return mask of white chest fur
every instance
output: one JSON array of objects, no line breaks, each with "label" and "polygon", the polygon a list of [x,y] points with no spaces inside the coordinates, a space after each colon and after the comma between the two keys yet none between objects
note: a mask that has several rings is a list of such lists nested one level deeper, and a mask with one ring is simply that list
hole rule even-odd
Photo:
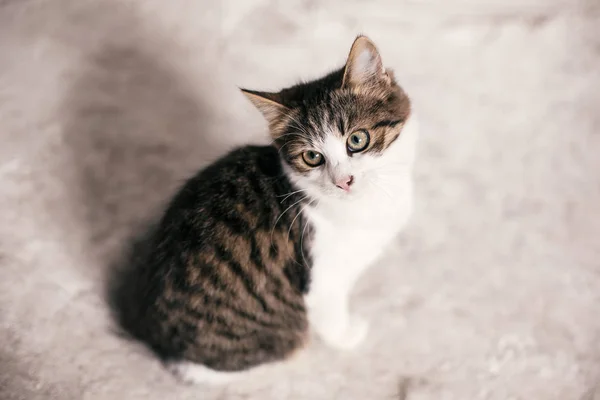
[{"label": "white chest fur", "polygon": [[402,192],[398,191],[390,198],[376,192],[372,195],[355,201],[337,204],[335,203],[307,210],[308,217],[315,230],[311,252],[314,262],[312,273],[313,286],[345,286],[349,291],[358,276],[381,255],[389,243],[405,225],[412,211],[412,183],[409,176],[405,176],[402,186]]},{"label": "white chest fur", "polygon": [[352,348],[359,344],[366,335],[368,325],[363,319],[349,313],[349,295],[356,281],[364,271],[378,259],[409,219],[413,208],[413,193],[412,172],[416,143],[417,127],[414,120],[406,125],[400,138],[388,151],[387,160],[381,165],[389,165],[391,158],[395,166],[385,186],[372,182],[363,186],[361,196],[344,198],[324,199],[315,206],[304,210],[314,227],[315,235],[312,242],[311,253],[313,261],[310,288],[306,298],[310,321],[313,327],[325,341],[334,346],[342,348]]}]

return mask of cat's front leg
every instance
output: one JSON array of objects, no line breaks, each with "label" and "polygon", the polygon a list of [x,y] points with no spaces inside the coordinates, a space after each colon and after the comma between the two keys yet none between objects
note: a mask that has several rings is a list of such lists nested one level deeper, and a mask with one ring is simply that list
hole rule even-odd
[{"label": "cat's front leg", "polygon": [[324,288],[315,285],[306,297],[306,303],[308,310],[308,315],[311,326],[326,343],[333,347],[343,349],[352,349],[358,346],[366,337],[368,330],[368,322],[360,316],[349,313],[349,290],[344,290],[339,288],[325,290]]}]

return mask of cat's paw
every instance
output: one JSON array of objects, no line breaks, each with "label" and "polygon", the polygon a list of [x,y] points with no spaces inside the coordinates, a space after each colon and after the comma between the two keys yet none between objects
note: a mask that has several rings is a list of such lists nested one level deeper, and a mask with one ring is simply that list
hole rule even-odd
[{"label": "cat's paw", "polygon": [[167,368],[180,382],[191,385],[199,384],[210,385],[221,385],[229,383],[243,376],[247,372],[226,372],[213,370],[203,365],[185,361],[177,361],[173,362],[169,362],[166,366]]},{"label": "cat's paw", "polygon": [[359,346],[367,336],[369,328],[369,323],[360,316],[352,315],[346,328],[335,338],[329,338],[328,342],[332,346],[344,350],[350,350]]}]

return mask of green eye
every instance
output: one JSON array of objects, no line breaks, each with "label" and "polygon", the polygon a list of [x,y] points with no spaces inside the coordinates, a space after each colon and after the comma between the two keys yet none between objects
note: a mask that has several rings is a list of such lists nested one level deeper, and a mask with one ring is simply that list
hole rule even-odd
[{"label": "green eye", "polygon": [[315,167],[321,165],[325,160],[322,154],[318,152],[311,150],[307,151],[305,151],[302,155],[304,162],[308,165],[312,167]]},{"label": "green eye", "polygon": [[348,137],[347,142],[347,149],[352,153],[359,152],[364,150],[369,146],[370,138],[369,133],[365,130],[360,130],[353,133]]}]

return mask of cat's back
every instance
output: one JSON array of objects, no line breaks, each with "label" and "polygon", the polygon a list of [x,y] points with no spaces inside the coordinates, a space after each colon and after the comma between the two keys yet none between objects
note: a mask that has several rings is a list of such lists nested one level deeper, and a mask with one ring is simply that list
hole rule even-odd
[{"label": "cat's back", "polygon": [[[245,146],[232,151],[199,172],[185,183],[170,203],[161,224],[161,231],[164,240],[181,242],[184,236],[194,236],[196,242],[209,243],[216,237],[226,238],[269,230],[276,231],[275,222],[283,204],[292,204],[288,201],[297,197],[291,196],[283,202],[284,196],[294,191],[292,185],[285,175],[276,148],[269,146]],[[284,225],[286,220],[277,223]]]},{"label": "cat's back", "polygon": [[216,204],[220,201],[233,202],[245,199],[239,196],[245,195],[248,200],[252,199],[257,200],[261,199],[268,200],[277,192],[287,190],[291,185],[289,181],[283,174],[283,169],[276,149],[271,146],[246,146],[234,150],[207,166],[186,182],[171,202],[168,212],[173,210],[188,209],[208,204]]},{"label": "cat's back", "polygon": [[[217,368],[232,369],[266,361],[271,357],[284,355],[296,348],[304,339],[307,325],[302,295],[307,291],[309,275],[307,253],[303,252],[302,237],[307,222],[300,213],[299,197],[283,171],[277,151],[271,147],[248,146],[233,151],[198,173],[184,184],[167,209],[152,244],[148,259],[138,277],[136,300],[140,306],[135,328],[140,336],[166,358],[185,358]],[[225,354],[232,346],[248,350],[238,357]]]}]

